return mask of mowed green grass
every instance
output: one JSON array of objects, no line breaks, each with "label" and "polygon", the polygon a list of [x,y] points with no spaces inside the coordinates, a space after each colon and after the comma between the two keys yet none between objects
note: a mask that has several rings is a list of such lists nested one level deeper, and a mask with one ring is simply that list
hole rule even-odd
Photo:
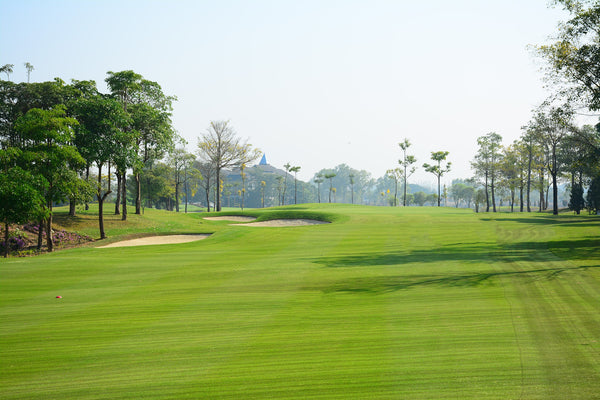
[{"label": "mowed green grass", "polygon": [[179,215],[147,209],[144,219],[124,230],[116,222],[108,228],[110,237],[139,235],[144,223],[160,233],[215,233],[207,240],[183,244],[103,249],[84,247],[36,257],[0,261],[0,399],[198,399],[592,399],[600,397],[600,221],[597,217],[564,215],[484,214],[448,208],[393,208],[331,205],[302,206],[244,212],[266,219],[278,216],[323,218],[334,223],[307,227],[253,228],[201,220],[202,214]]}]

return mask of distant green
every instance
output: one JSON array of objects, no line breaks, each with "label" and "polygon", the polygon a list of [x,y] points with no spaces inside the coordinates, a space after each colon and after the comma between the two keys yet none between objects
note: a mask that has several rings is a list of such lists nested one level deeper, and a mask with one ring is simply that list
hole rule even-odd
[{"label": "distant green", "polygon": [[[332,224],[276,228],[243,227],[230,222],[202,220],[204,213],[178,214],[147,209],[143,216],[130,215],[126,224],[107,218],[108,241],[145,234],[214,233],[206,240],[184,244],[98,249],[93,245],[40,256],[0,260],[0,399],[538,399],[600,399],[600,218],[591,216],[503,213],[476,214],[469,210],[431,207],[390,208],[341,205],[303,205],[243,212],[261,218],[318,218]],[[92,211],[70,222],[65,216],[57,220],[96,238]]]}]

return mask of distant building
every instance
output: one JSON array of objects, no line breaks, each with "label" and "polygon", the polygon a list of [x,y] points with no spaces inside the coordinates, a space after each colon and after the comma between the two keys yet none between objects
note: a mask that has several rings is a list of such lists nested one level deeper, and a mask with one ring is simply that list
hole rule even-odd
[{"label": "distant building", "polygon": [[[285,177],[287,175],[289,179],[293,179],[293,175],[289,174],[285,170],[277,168],[267,163],[266,154],[263,153],[263,155],[258,165],[252,167],[246,168],[245,172],[248,174],[252,174],[252,168],[258,168],[263,172],[267,174],[273,174],[279,176]],[[234,182],[241,181],[240,172],[240,168],[236,168],[224,171],[224,175],[227,181]]]}]

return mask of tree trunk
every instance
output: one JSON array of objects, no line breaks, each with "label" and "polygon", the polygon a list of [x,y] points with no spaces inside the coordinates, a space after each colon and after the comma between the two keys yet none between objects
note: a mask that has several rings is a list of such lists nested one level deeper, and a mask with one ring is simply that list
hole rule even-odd
[{"label": "tree trunk", "polygon": [[491,182],[491,190],[492,204],[494,214],[496,211],[497,213],[495,198],[495,187],[494,176],[492,173]]},{"label": "tree trunk", "polygon": [[[107,196],[111,193],[110,188],[103,196],[101,192],[102,191],[101,186],[101,175],[102,177],[101,170],[102,166],[100,164],[98,167],[98,185],[97,190],[98,204],[99,212],[98,210],[99,219],[99,223],[100,239],[105,239],[106,237],[104,228],[103,211],[103,203]],[[110,173],[109,178],[110,180]]]},{"label": "tree trunk", "polygon": [[511,213],[514,212],[515,193],[515,190],[513,189],[511,189]]},{"label": "tree trunk", "polygon": [[[216,211],[217,195],[217,190],[215,187],[213,197],[213,211]],[[210,210],[210,205],[209,207],[209,212]]]},{"label": "tree trunk", "polygon": [[[86,182],[89,182],[90,167],[89,163],[87,166],[86,164]],[[86,200],[85,207],[86,212],[88,209],[89,211],[89,204]]]},{"label": "tree trunk", "polygon": [[135,205],[136,209],[135,214],[140,215],[141,215],[141,182],[140,173],[138,172],[133,176],[135,176],[136,188],[136,200]]},{"label": "tree trunk", "polygon": [[220,168],[216,168],[216,184],[215,182],[216,190],[216,196],[215,194],[216,200],[216,211],[219,212],[221,211],[221,204],[220,187],[221,183],[220,182]]},{"label": "tree trunk", "polygon": [[72,198],[70,198],[69,201],[69,216],[74,217],[76,216],[76,201]]},{"label": "tree trunk", "polygon": [[539,212],[541,212],[545,209],[544,204],[544,181],[543,170],[540,174],[540,197]]},{"label": "tree trunk", "polygon": [[440,181],[440,177],[438,174],[438,207],[442,206],[441,205],[441,190]]},{"label": "tree trunk", "polygon": [[122,175],[122,189],[121,193],[122,197],[122,221],[125,221],[127,218],[127,204],[126,202],[127,198],[126,183],[127,179],[126,175],[126,171],[124,171]]},{"label": "tree trunk", "polygon": [[114,214],[119,216],[120,212],[120,208],[121,190],[122,178],[121,174],[120,174],[117,169],[116,175],[117,179],[117,189],[115,205],[115,210]]},{"label": "tree trunk", "polygon": [[9,252],[9,224],[6,220],[5,222],[4,246],[4,258],[8,258]]},{"label": "tree trunk", "polygon": [[37,250],[40,251],[42,247],[43,239],[43,232],[45,228],[44,221],[45,220],[41,220],[39,221],[38,222],[38,231]]},{"label": "tree trunk", "polygon": [[557,175],[557,171],[556,171],[552,173],[552,177],[553,183],[552,181],[553,191],[553,213],[554,215],[558,215],[558,196]]},{"label": "tree trunk", "polygon": [[187,170],[186,168],[185,175],[184,185],[185,199],[185,211],[183,212],[187,213],[188,211],[188,183],[187,178],[188,180],[187,174]]},{"label": "tree trunk", "polygon": [[485,183],[484,183],[486,199],[486,212],[489,212],[490,207],[489,198],[488,179],[488,173],[486,170],[485,175]]},{"label": "tree trunk", "polygon": [[523,197],[524,188],[522,178],[521,180],[519,190],[520,211],[521,212],[525,211],[524,210],[524,195]]},{"label": "tree trunk", "polygon": [[532,156],[530,152],[529,154],[528,161],[527,182],[526,200],[527,204],[527,212],[531,212],[530,192],[531,186],[531,170]]},{"label": "tree trunk", "polygon": [[98,199],[99,219],[99,223],[100,239],[105,239],[106,237],[104,228],[103,213],[103,204],[105,196],[100,196],[100,192],[99,195]]},{"label": "tree trunk", "polygon": [[49,252],[53,252],[54,242],[53,244],[52,229],[52,204],[53,203],[49,202],[48,207],[50,211],[47,219],[46,228],[46,233],[47,251]]},{"label": "tree trunk", "polygon": [[176,212],[178,212],[180,211],[179,206],[179,188],[180,184],[177,182],[176,181],[175,188],[175,208]]},{"label": "tree trunk", "polygon": [[206,192],[206,198],[207,208],[207,212],[210,212],[210,184],[207,183]]},{"label": "tree trunk", "polygon": [[557,144],[555,143],[552,148],[552,160],[553,164],[550,172],[552,177],[553,195],[553,214],[558,216],[558,193],[557,176],[559,171],[556,152]]}]

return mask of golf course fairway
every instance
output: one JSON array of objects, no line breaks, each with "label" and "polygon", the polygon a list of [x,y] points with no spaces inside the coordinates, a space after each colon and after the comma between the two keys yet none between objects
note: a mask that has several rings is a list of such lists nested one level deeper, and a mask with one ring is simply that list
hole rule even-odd
[{"label": "golf course fairway", "polygon": [[600,393],[600,220],[597,216],[510,213],[476,214],[471,210],[429,207],[400,208],[313,204],[243,212],[260,220],[288,218],[319,220],[332,223],[297,227],[245,227],[225,221],[206,221],[200,213],[178,214],[148,209],[145,216],[131,216],[127,230],[119,231],[119,222],[107,220],[109,240],[138,235],[145,229],[155,234],[212,234],[204,240],[178,244],[100,249],[86,246],[33,257],[0,260],[0,399],[562,399],[599,399]]}]

